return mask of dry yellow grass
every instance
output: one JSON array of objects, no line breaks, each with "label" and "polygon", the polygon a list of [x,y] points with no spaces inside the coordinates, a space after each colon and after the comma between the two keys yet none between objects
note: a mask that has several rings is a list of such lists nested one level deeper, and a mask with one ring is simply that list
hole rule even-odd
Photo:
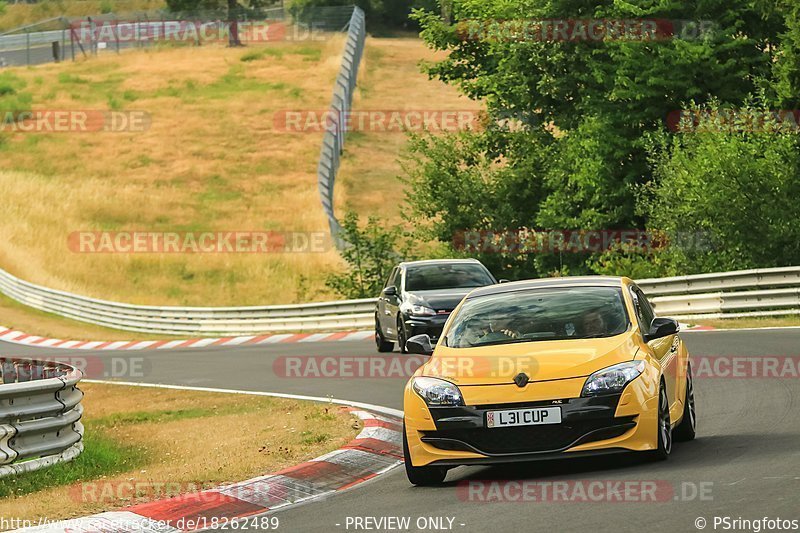
[{"label": "dry yellow grass", "polygon": [[685,322],[721,329],[763,328],[778,327],[796,327],[800,326],[800,315],[790,315],[786,316],[762,317],[713,320],[699,319],[696,321],[690,319]]},{"label": "dry yellow grass", "polygon": [[[281,304],[338,298],[323,285],[327,273],[343,267],[337,252],[278,254],[76,254],[67,249],[68,234],[83,230],[211,231],[250,230],[326,232],[328,228],[318,201],[316,169],[321,133],[284,133],[273,127],[274,112],[285,110],[327,110],[344,40],[341,36],[325,42],[276,43],[239,50],[213,46],[136,51],[79,62],[7,70],[22,80],[33,97],[33,108],[146,110],[152,116],[152,127],[144,133],[14,134],[0,148],[5,167],[0,172],[0,266],[29,281],[98,298],[152,305],[248,305]],[[374,39],[369,38],[355,109],[461,109],[475,107],[451,88],[420,73],[418,61],[434,57],[417,38]],[[366,132],[351,135],[336,192],[338,212],[350,207],[363,215],[374,214],[396,221],[401,189],[398,157],[407,140],[403,133]],[[242,56],[261,52],[264,57],[243,63]],[[77,326],[70,337],[86,338]]]},{"label": "dry yellow grass", "polygon": [[[83,384],[86,430],[102,432],[105,438],[140,448],[147,459],[137,470],[111,475],[95,481],[86,480],[67,486],[56,487],[17,497],[0,499],[0,516],[27,519],[39,518],[62,519],[125,507],[177,493],[175,484],[166,495],[162,483],[177,484],[189,493],[193,487],[208,488],[270,473],[321,455],[348,442],[356,435],[359,425],[351,416],[337,407],[275,398],[91,384]],[[127,496],[125,488],[137,483],[143,484],[140,498],[118,500],[107,496]]]},{"label": "dry yellow grass", "polygon": [[[431,80],[421,72],[419,64],[421,60],[432,61],[440,56],[424,46],[421,40],[414,38],[370,39],[360,73],[359,88],[354,104],[354,111],[402,111],[479,110],[479,104],[463,96],[453,87],[436,80]],[[403,185],[398,179],[402,172],[399,158],[407,142],[406,134],[398,132],[365,131],[350,135],[338,178],[336,204],[337,212],[342,214],[349,209],[365,216],[374,215],[394,223],[400,222],[399,216],[403,200]]]},{"label": "dry yellow grass", "polygon": [[[297,254],[78,254],[66,248],[69,233],[84,230],[214,231],[257,231],[326,232],[327,224],[319,206],[315,174],[321,134],[289,135],[273,129],[273,114],[288,109],[326,109],[337,70],[342,42],[340,37],[323,43],[269,44],[271,54],[247,63],[240,60],[248,51],[214,47],[168,49],[111,56],[75,64],[41,66],[13,72],[33,95],[33,108],[146,110],[152,117],[152,127],[144,133],[14,133],[0,149],[5,171],[0,172],[0,194],[5,199],[0,208],[0,266],[29,281],[97,297],[146,304],[205,305],[291,303],[306,299],[306,286],[323,287],[325,271],[340,261],[335,251]],[[330,293],[314,291],[313,298],[333,297]]]}]

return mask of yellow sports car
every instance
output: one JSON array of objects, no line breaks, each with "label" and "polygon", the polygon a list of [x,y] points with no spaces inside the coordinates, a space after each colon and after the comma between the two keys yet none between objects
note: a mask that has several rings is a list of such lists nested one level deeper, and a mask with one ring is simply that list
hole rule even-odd
[{"label": "yellow sports car", "polygon": [[678,321],[657,317],[643,292],[629,278],[577,277],[525,281],[481,287],[468,294],[451,315],[434,350],[426,334],[407,339],[408,351],[432,356],[408,382],[404,392],[404,445],[406,473],[414,485],[439,484],[453,466],[585,456],[627,451],[644,451],[661,460],[669,457],[673,440],[691,440],[695,437],[696,419],[689,353],[680,337]]}]

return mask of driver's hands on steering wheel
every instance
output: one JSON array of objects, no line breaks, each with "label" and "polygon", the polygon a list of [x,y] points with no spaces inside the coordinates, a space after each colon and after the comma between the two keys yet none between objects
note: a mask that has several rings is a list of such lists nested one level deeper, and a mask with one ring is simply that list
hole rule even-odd
[{"label": "driver's hands on steering wheel", "polygon": [[518,331],[516,331],[509,329],[503,329],[499,331],[499,332],[513,339],[515,339],[519,338],[520,334]]}]

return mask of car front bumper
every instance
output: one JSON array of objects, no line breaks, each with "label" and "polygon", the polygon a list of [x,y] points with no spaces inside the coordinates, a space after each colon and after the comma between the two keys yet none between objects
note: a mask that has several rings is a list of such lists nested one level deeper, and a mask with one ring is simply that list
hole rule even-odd
[{"label": "car front bumper", "polygon": [[[646,377],[630,383],[621,393],[581,399],[580,393],[585,377],[545,382],[533,382],[521,389],[512,384],[504,385],[461,386],[466,406],[452,407],[430,407],[408,386],[406,390],[405,420],[409,451],[413,466],[437,465],[448,466],[543,460],[631,451],[654,450],[657,446],[657,421],[658,387]],[[561,406],[562,420],[560,424],[495,428],[486,427],[486,412],[490,410]]]},{"label": "car front bumper", "polygon": [[432,316],[404,316],[404,322],[408,338],[416,335],[427,334],[433,342],[437,341],[441,335],[444,326],[450,315],[442,313]]}]

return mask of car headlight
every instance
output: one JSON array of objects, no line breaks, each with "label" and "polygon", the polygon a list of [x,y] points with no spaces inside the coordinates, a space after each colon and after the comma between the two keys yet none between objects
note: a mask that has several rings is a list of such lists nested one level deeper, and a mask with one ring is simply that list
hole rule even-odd
[{"label": "car headlight", "polygon": [[421,305],[417,305],[409,304],[404,306],[403,305],[403,310],[411,315],[416,316],[434,316],[438,314],[434,309]]},{"label": "car headlight", "polygon": [[598,371],[589,376],[583,387],[581,395],[583,397],[601,394],[607,394],[620,392],[627,384],[640,375],[644,371],[646,363],[643,359],[642,361],[634,361],[617,364]]},{"label": "car headlight", "polygon": [[436,378],[426,377],[415,377],[412,381],[412,386],[415,392],[424,399],[427,405],[432,406],[459,406],[464,405],[463,399],[460,391],[456,385],[447,381]]}]

